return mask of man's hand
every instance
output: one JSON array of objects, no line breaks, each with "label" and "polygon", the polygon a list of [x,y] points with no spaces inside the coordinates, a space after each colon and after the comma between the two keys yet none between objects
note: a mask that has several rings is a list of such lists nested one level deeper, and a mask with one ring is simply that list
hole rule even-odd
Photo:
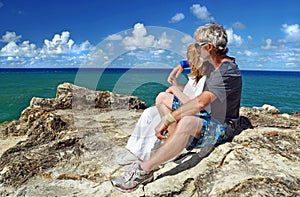
[{"label": "man's hand", "polygon": [[164,134],[165,131],[167,130],[168,126],[174,122],[176,122],[176,120],[171,113],[170,111],[168,114],[167,114],[163,117],[162,118],[161,122],[159,123],[155,129],[155,134],[157,138],[161,139],[165,139],[167,138]]},{"label": "man's hand", "polygon": [[167,138],[168,137],[164,135],[164,134],[168,127],[164,124],[164,121],[162,121],[156,126],[155,130],[155,134],[158,139],[162,140]]},{"label": "man's hand", "polygon": [[176,80],[182,72],[183,70],[182,66],[180,64],[174,68],[169,75],[168,80],[168,81],[171,85],[175,85],[176,87],[177,83],[177,80]]}]

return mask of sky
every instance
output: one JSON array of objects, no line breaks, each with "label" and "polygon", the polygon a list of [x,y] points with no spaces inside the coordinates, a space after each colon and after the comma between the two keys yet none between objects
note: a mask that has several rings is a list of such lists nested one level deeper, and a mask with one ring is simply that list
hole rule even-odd
[{"label": "sky", "polygon": [[214,22],[225,26],[229,39],[229,55],[235,57],[239,67],[243,70],[267,70],[300,71],[300,0],[275,1],[271,0],[202,0],[198,1],[184,0],[95,0],[82,1],[74,0],[53,0],[49,1],[33,0],[0,0],[0,68],[13,68],[17,67],[26,68],[49,67],[80,67],[84,65],[95,66],[96,61],[98,66],[130,67],[138,63],[145,65],[150,62],[173,64],[180,61],[188,44],[194,42],[193,36],[194,32],[199,26]]}]

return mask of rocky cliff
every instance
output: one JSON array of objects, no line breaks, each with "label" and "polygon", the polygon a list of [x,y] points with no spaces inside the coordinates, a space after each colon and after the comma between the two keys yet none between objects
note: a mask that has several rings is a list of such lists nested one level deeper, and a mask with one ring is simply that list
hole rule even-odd
[{"label": "rocky cliff", "polygon": [[0,196],[165,196],[300,196],[300,119],[297,113],[293,115],[282,114],[275,108],[268,105],[250,108],[241,107],[241,115],[249,118],[254,128],[244,130],[231,141],[214,148],[193,150],[195,151],[183,154],[175,160],[168,163],[155,172],[155,181],[144,186],[132,193],[121,193],[113,188],[109,181],[111,177],[116,176],[124,172],[129,166],[122,167],[118,165],[118,158],[126,152],[124,147],[128,138],[145,106],[137,97],[114,94],[109,92],[93,91],[67,83],[58,86],[56,98],[51,99],[37,98],[32,99],[29,107],[24,110],[18,120],[0,125]]}]

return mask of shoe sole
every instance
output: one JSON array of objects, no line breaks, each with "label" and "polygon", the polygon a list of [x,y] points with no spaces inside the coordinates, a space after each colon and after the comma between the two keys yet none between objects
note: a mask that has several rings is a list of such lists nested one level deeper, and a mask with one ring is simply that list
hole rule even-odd
[{"label": "shoe sole", "polygon": [[125,189],[113,184],[113,183],[114,182],[110,181],[114,188],[118,190],[119,191],[128,193],[131,192],[135,191],[140,185],[145,185],[153,181],[154,180],[154,176],[149,177],[148,179],[146,179],[140,183],[136,185],[136,187]]},{"label": "shoe sole", "polygon": [[119,166],[126,166],[131,164],[136,161],[138,161],[138,159],[135,160],[123,162],[118,163]]}]

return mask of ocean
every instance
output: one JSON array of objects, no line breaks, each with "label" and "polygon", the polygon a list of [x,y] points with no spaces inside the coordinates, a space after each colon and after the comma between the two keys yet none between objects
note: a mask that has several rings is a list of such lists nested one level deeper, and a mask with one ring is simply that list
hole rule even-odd
[{"label": "ocean", "polygon": [[[169,74],[170,70],[166,69],[90,69],[86,70],[78,69],[0,69],[0,122],[9,121],[19,118],[20,114],[29,104],[32,97],[54,98],[56,93],[56,89],[58,85],[64,82],[69,82],[95,90],[110,91],[117,93],[135,95],[146,102],[147,106],[153,105],[157,94],[166,89],[168,85],[166,81]],[[257,106],[261,106],[264,104],[269,104],[278,108],[282,113],[300,112],[300,72],[266,71],[242,71],[243,81],[243,88],[241,106],[246,106],[250,107]],[[179,78],[179,82],[184,83],[187,81],[186,75],[189,71],[185,71],[184,75]]]}]

